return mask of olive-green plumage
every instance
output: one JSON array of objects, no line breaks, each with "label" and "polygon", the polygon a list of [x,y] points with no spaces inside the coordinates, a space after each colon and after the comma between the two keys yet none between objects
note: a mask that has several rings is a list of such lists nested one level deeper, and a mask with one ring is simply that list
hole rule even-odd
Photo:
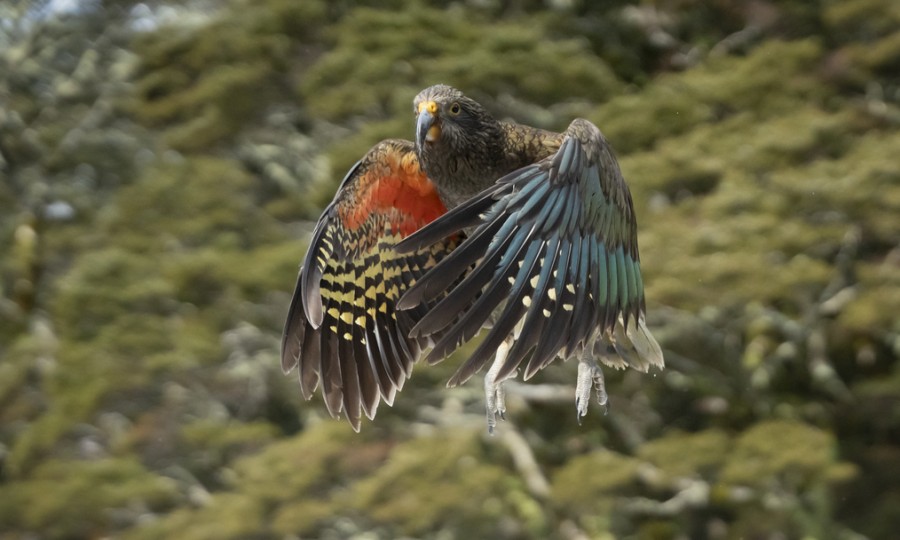
[{"label": "olive-green plumage", "polygon": [[[417,111],[422,104],[433,103],[438,106],[436,113],[419,117],[419,128],[424,122],[431,128],[436,122],[440,127],[440,136],[434,141],[417,140],[417,154],[424,170],[435,184],[442,199],[449,208],[453,208],[491,185],[499,178],[513,171],[541,160],[557,151],[562,140],[562,134],[518,124],[498,121],[478,103],[454,88],[444,85],[435,85],[424,90],[415,97],[414,106]],[[459,107],[457,112],[450,111],[455,105]]]}]

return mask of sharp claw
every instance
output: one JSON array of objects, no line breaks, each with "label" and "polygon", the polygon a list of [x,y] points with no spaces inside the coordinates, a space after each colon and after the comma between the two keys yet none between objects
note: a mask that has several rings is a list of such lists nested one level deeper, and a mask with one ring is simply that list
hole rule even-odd
[{"label": "sharp claw", "polygon": [[493,430],[497,423],[497,418],[504,421],[506,420],[505,398],[503,389],[501,383],[496,383],[490,384],[486,382],[486,413],[489,433],[493,435]]},{"label": "sharp claw", "polygon": [[597,399],[598,403],[603,409],[605,415],[608,410],[608,395],[605,389],[605,381],[599,366],[596,365],[593,380],[593,384],[596,389]]},{"label": "sharp claw", "polygon": [[605,389],[605,384],[603,374],[600,367],[589,353],[590,348],[586,348],[582,356],[579,361],[578,370],[578,375],[576,387],[576,418],[580,426],[582,418],[587,414],[591,390],[596,389],[597,400],[599,405],[603,408],[603,415],[607,414],[608,410],[608,395]]}]

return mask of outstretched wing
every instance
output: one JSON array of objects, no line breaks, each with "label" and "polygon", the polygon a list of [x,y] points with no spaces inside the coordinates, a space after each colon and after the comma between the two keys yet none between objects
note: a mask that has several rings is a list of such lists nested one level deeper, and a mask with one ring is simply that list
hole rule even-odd
[{"label": "outstretched wing", "polygon": [[309,400],[320,382],[328,411],[333,417],[343,411],[354,428],[359,429],[361,409],[370,419],[374,416],[380,398],[391,404],[429,340],[424,337],[410,338],[410,330],[431,305],[412,306],[411,310],[397,312],[395,303],[403,292],[456,246],[456,237],[450,236],[431,245],[402,254],[394,250],[395,244],[446,211],[431,183],[419,166],[412,142],[389,139],[376,145],[349,172],[316,226],[297,283],[284,329],[282,344],[282,366],[286,373],[298,365],[301,393]]},{"label": "outstretched wing", "polygon": [[561,353],[566,356],[603,342],[621,356],[624,362],[645,370],[651,364],[662,366],[662,353],[643,323],[644,297],[639,261],[635,220],[631,196],[609,145],[596,126],[581,118],[571,124],[557,153],[499,179],[497,183],[406,239],[397,248],[402,251],[421,249],[465,229],[475,228],[467,240],[406,292],[399,304],[401,309],[437,299],[437,305],[413,327],[413,336],[440,335],[428,360],[444,358],[490,323],[490,332],[448,384],[460,384],[481,368],[510,334],[517,337],[496,380],[510,376],[530,353],[525,373],[526,380]]}]

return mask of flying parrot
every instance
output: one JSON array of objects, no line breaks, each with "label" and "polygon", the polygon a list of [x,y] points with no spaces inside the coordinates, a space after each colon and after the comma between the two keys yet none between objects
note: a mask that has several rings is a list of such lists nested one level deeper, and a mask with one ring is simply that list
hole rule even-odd
[{"label": "flying parrot", "polygon": [[448,382],[448,387],[462,384],[485,366],[486,419],[490,432],[505,412],[503,382],[523,368],[526,380],[558,358],[577,358],[576,418],[586,415],[592,389],[601,405],[608,401],[599,362],[618,368],[630,367],[643,371],[664,366],[662,351],[647,327],[633,201],[610,145],[597,127],[585,119],[575,119],[562,134],[495,119],[482,105],[450,86],[435,84],[414,97],[415,142],[393,139],[377,143],[347,174],[318,222],[300,271],[283,332],[281,366],[286,373],[298,366],[301,394],[309,400],[320,384],[327,410],[334,418],[343,413],[358,432],[362,413],[372,420],[382,399],[390,405],[422,355],[428,363],[438,363],[486,328],[486,336]]}]

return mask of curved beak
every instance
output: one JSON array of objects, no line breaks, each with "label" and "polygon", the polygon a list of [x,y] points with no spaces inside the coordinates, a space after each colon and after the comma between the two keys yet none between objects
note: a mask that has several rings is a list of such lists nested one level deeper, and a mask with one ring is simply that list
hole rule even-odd
[{"label": "curved beak", "polygon": [[426,142],[435,142],[439,137],[441,132],[440,125],[437,115],[437,105],[432,101],[419,104],[416,126],[416,147],[421,150],[424,146]]}]

